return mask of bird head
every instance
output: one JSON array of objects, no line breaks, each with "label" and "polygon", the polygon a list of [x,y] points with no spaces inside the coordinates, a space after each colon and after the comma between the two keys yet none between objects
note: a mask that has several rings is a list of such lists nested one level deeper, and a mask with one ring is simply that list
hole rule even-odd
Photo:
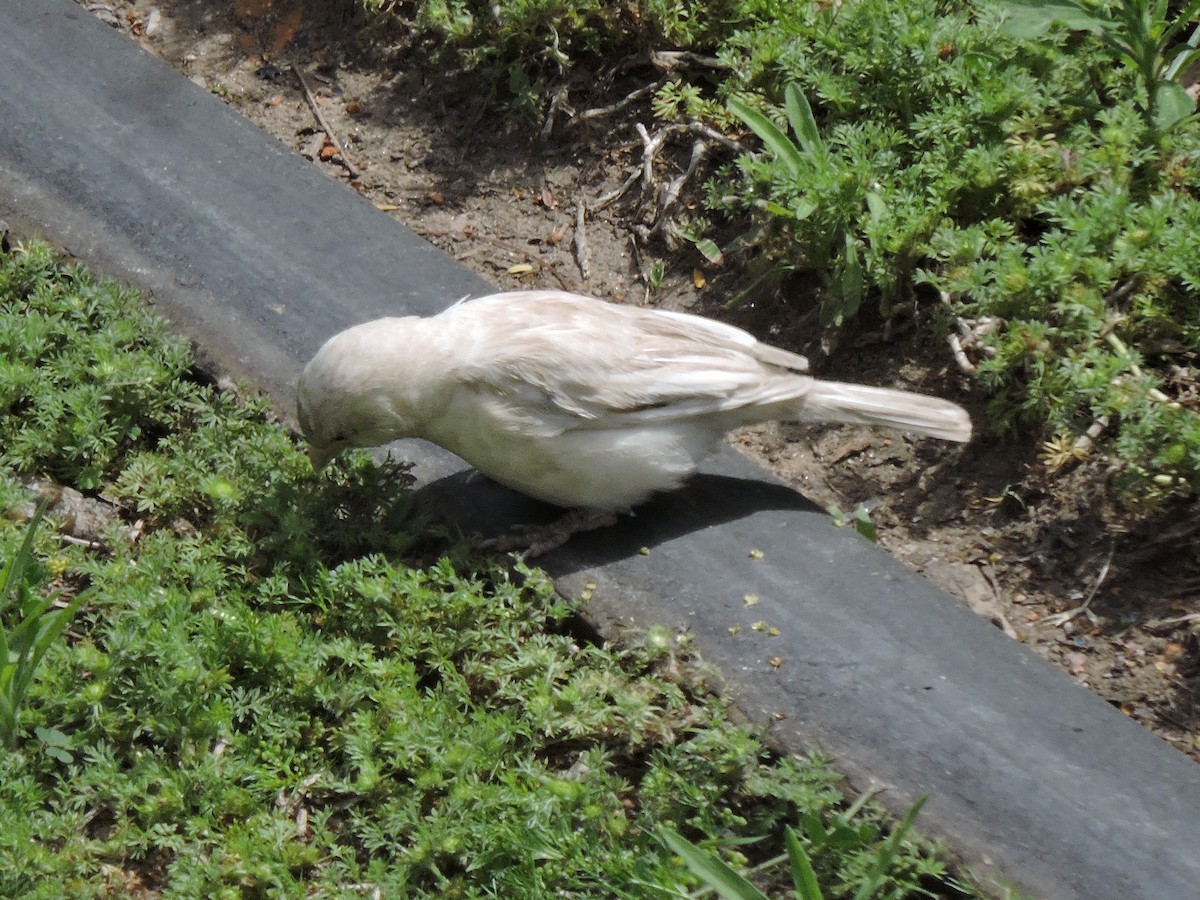
[{"label": "bird head", "polygon": [[373,447],[416,434],[414,410],[405,400],[404,351],[411,346],[397,330],[397,326],[416,320],[384,319],[351,328],[332,337],[305,366],[297,386],[297,411],[300,427],[309,446],[309,456],[315,470],[321,469],[344,450],[355,447]]}]

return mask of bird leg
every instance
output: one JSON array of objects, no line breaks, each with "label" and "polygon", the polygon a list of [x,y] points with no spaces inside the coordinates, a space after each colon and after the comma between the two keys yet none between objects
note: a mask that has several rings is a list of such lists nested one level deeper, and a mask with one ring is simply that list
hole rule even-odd
[{"label": "bird leg", "polygon": [[520,551],[521,560],[529,560],[542,555],[563,545],[575,534],[617,524],[617,516],[615,512],[577,508],[569,511],[557,519],[542,525],[529,525],[517,526],[507,533],[482,542],[485,549],[501,552]]}]

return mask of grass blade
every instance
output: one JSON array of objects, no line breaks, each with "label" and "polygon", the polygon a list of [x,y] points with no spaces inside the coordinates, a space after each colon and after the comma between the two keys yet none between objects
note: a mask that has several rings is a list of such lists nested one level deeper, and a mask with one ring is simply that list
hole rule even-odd
[{"label": "grass blade", "polygon": [[728,109],[743,122],[763,143],[785,168],[791,177],[798,177],[802,169],[804,160],[797,146],[766,116],[738,98],[734,97],[727,101]]},{"label": "grass blade", "polygon": [[690,870],[719,895],[727,900],[768,900],[767,896],[717,856],[696,846],[673,830],[664,827],[659,829],[661,838],[670,850],[681,857]]},{"label": "grass blade", "polygon": [[785,87],[785,111],[790,125],[801,147],[815,159],[824,160],[827,155],[827,149],[821,137],[810,105],[806,97],[794,81]]},{"label": "grass blade", "polygon": [[911,828],[919,812],[929,798],[927,794],[917,800],[876,852],[876,860],[866,875],[863,883],[854,896],[854,900],[868,900],[878,891],[884,880],[887,871],[898,853],[900,845]]},{"label": "grass blade", "polygon": [[31,517],[19,548],[0,573],[0,600],[5,601],[0,608],[11,606],[21,620],[8,630],[0,622],[0,744],[11,747],[16,740],[17,711],[41,660],[65,629],[88,596],[88,591],[79,592],[64,608],[48,613],[54,602],[52,598],[39,598],[25,583],[25,572],[33,557],[33,545],[37,528],[45,512],[47,503],[43,501]]},{"label": "grass blade", "polygon": [[36,509],[28,524],[21,544],[16,554],[5,563],[3,570],[0,570],[0,597],[4,596],[14,584],[19,589],[24,577],[24,571],[28,563],[32,558],[32,548],[38,526],[48,507],[48,501],[43,500]]},{"label": "grass blade", "polygon": [[799,900],[823,900],[823,896],[818,883],[817,878],[810,859],[792,828],[788,825],[785,829],[785,845],[790,862],[795,889]]}]

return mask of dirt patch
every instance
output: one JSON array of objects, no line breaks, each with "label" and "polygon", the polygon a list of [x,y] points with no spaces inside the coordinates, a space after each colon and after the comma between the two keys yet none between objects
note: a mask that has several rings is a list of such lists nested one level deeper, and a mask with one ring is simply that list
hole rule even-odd
[{"label": "dirt patch", "polygon": [[[965,402],[977,423],[985,422],[984,403],[923,324],[920,311],[857,335],[825,358],[816,343],[811,297],[797,284],[787,301],[747,302],[726,313],[724,304],[747,285],[736,266],[713,267],[690,246],[672,247],[656,229],[664,188],[688,168],[694,135],[666,134],[648,183],[640,180],[645,140],[635,126],[655,131],[646,100],[586,120],[561,114],[547,134],[538,124],[514,121],[482,102],[478,78],[434,64],[422,40],[390,22],[366,19],[353,4],[321,0],[242,0],[218,6],[202,0],[82,4],[239,110],[248,118],[501,288],[563,287],[625,303],[647,303],[720,315],[775,343],[809,354],[820,376],[929,390]],[[1195,506],[1174,508],[1136,519],[1112,503],[1103,464],[1085,461],[1068,470],[1049,470],[1028,439],[1007,441],[986,431],[964,449],[851,427],[817,427],[763,426],[732,437],[735,447],[766,464],[817,503],[849,512],[865,503],[884,547],[1126,713],[1200,761],[1200,517]],[[601,108],[657,77],[650,61],[593,73],[592,92],[576,92]],[[629,190],[604,206],[597,202],[634,177]],[[684,186],[677,209],[699,202]]]}]

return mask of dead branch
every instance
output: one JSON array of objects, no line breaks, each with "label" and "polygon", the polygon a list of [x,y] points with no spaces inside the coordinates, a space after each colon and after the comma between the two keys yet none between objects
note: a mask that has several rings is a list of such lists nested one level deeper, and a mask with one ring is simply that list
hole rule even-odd
[{"label": "dead branch", "polygon": [[297,78],[309,107],[327,138],[338,150],[340,159],[343,165],[352,177],[358,178],[361,172],[352,161],[343,143],[329,124],[319,107],[305,77],[297,64],[291,63],[291,69]]},{"label": "dead branch", "polygon": [[668,133],[669,126],[662,128],[652,136],[641,122],[635,124],[635,129],[643,144],[642,171],[642,186],[643,196],[648,192],[653,181],[653,164],[658,151],[661,147]]},{"label": "dead branch", "polygon": [[693,120],[687,123],[688,130],[718,143],[739,154],[747,152],[746,148],[739,142],[729,137],[717,130],[697,120]]},{"label": "dead branch", "polygon": [[1095,582],[1086,598],[1080,606],[1045,618],[1042,623],[1055,627],[1063,625],[1081,613],[1085,613],[1094,624],[1096,620],[1095,614],[1091,612],[1090,606],[1099,589],[1108,576],[1115,552],[1115,544],[1113,544],[1104,563],[1101,568]]},{"label": "dead branch", "polygon": [[1110,422],[1109,416],[1100,414],[1082,436],[1076,439],[1072,447],[1073,455],[1080,456],[1089,453],[1094,445],[1095,441],[1108,426]]},{"label": "dead branch", "polygon": [[606,106],[589,109],[579,113],[570,120],[570,124],[575,125],[592,119],[614,114],[623,110],[643,97],[659,90],[666,82],[665,77],[646,85],[632,91],[619,101]]},{"label": "dead branch", "polygon": [[[957,365],[965,373],[974,374],[977,368],[967,355],[966,350],[976,346],[981,354],[994,357],[996,349],[982,343],[981,338],[999,328],[1001,323],[999,319],[994,317],[983,317],[979,319],[966,319],[956,316],[955,323],[958,333],[951,332],[946,337]],[[950,295],[943,291],[939,293],[943,302],[949,305],[951,301]]]},{"label": "dead branch", "polygon": [[[587,204],[587,212],[599,211],[624,196],[640,178],[642,202],[653,193],[657,194],[658,200],[651,224],[635,227],[634,232],[643,240],[655,234],[665,223],[666,215],[676,203],[685,185],[695,173],[713,145],[718,144],[738,152],[745,150],[742,146],[709,126],[697,121],[685,123],[673,123],[662,126],[653,133],[640,121],[633,126],[642,144],[642,157],[639,168],[633,170],[621,185]],[[653,171],[658,155],[668,136],[689,133],[696,135],[689,162],[682,174],[660,187]]]},{"label": "dead branch", "polygon": [[641,174],[641,169],[639,168],[634,170],[620,186],[596,199],[588,207],[589,211],[596,212],[606,207],[624,195],[633,185],[639,178]]},{"label": "dead branch", "polygon": [[652,234],[661,228],[662,224],[666,221],[666,216],[676,203],[684,185],[692,176],[706,155],[708,147],[705,141],[697,139],[693,144],[691,157],[687,166],[683,173],[670,181],[661,191],[655,217],[654,224],[649,233]]},{"label": "dead branch", "polygon": [[[568,92],[568,88],[564,83],[554,94],[549,104],[545,120],[540,133],[541,140],[547,140],[550,136],[553,130],[556,115],[560,107],[564,105]],[[568,108],[568,114],[572,113]]]},{"label": "dead branch", "polygon": [[720,69],[730,69],[732,66],[716,57],[706,56],[690,51],[652,51],[649,55],[649,60],[652,65],[661,70],[672,72],[688,67],[694,67]]},{"label": "dead branch", "polygon": [[966,354],[959,335],[950,331],[947,335],[947,341],[951,349],[954,358],[957,364],[962,371],[968,374],[976,374],[977,368],[970,360]]},{"label": "dead branch", "polygon": [[588,281],[590,274],[590,249],[587,242],[585,221],[586,217],[586,205],[582,193],[576,200],[574,239],[574,255],[583,281]]}]

